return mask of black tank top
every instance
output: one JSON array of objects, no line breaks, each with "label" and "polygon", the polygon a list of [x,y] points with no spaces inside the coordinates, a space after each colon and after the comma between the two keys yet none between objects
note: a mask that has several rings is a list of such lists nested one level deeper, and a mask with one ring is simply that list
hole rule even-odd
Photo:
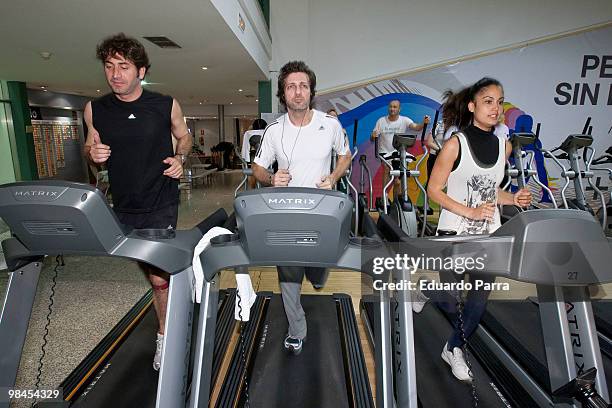
[{"label": "black tank top", "polygon": [[[470,150],[475,161],[481,165],[481,167],[491,167],[497,162],[499,151],[499,142],[497,137],[492,130],[487,132],[473,125],[470,125],[462,131],[466,137]],[[461,145],[459,145],[459,151],[458,156],[454,163],[452,171],[454,170],[459,166],[461,155]]]},{"label": "black tank top", "polygon": [[171,113],[173,101],[172,97],[144,90],[140,98],[132,102],[123,102],[112,94],[106,95],[92,102],[93,127],[99,132],[102,143],[110,146],[111,154],[107,163],[115,211],[131,213],[144,213],[156,210],[178,202],[178,180],[163,175],[163,171],[169,167],[163,160],[174,155],[171,132]]}]

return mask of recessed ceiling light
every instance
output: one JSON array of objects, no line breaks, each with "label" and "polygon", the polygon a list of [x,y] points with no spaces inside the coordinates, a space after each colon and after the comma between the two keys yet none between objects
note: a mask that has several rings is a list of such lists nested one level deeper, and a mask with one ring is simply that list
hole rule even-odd
[{"label": "recessed ceiling light", "polygon": [[205,66],[202,66],[201,68],[202,70],[206,70],[209,68]]},{"label": "recessed ceiling light", "polygon": [[232,103],[234,102],[229,102],[230,105],[234,104]]},{"label": "recessed ceiling light", "polygon": [[101,90],[100,89],[96,89],[96,92],[101,92]]},{"label": "recessed ceiling light", "polygon": [[43,85],[44,86],[40,86],[41,89],[45,89],[47,87]]},{"label": "recessed ceiling light", "polygon": [[44,92],[48,92],[48,90],[47,89],[43,89]]},{"label": "recessed ceiling light", "polygon": [[257,102],[258,102],[258,99],[254,100]]},{"label": "recessed ceiling light", "polygon": [[198,103],[201,105],[204,103],[201,101]]},{"label": "recessed ceiling light", "polygon": [[244,90],[242,89],[238,89],[238,92],[242,92]]}]

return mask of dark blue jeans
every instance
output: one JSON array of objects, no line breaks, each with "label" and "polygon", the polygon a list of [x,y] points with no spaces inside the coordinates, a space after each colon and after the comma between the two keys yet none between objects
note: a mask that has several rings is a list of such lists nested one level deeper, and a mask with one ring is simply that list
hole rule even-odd
[{"label": "dark blue jeans", "polygon": [[[462,315],[464,336],[466,340],[470,337],[477,328],[480,321],[485,311],[488,298],[490,294],[490,290],[484,290],[480,287],[478,290],[474,289],[468,291],[464,303],[463,311]],[[430,298],[439,308],[447,312],[453,316],[452,321],[454,329],[448,340],[448,349],[451,350],[455,347],[461,347],[463,343],[457,315],[458,309],[457,298],[460,292],[456,291],[427,291],[423,293]],[[440,282],[455,284],[464,279],[464,275],[451,272],[446,272],[440,271]],[[469,277],[473,287],[476,279],[480,280],[487,284],[495,281],[495,277],[471,273]]]}]

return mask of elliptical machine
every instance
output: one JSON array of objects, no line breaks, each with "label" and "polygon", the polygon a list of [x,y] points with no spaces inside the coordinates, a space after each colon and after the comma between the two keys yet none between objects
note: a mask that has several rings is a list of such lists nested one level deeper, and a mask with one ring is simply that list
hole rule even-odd
[{"label": "elliptical machine", "polygon": [[[607,203],[596,211],[596,216],[604,228],[604,232],[608,235],[612,230],[612,224],[608,218],[605,222],[604,219],[604,213],[607,217],[607,215],[612,213],[612,198],[609,196]],[[599,157],[594,159],[591,164],[594,165],[608,165],[612,164],[612,146],[608,147],[603,155]],[[608,179],[612,182],[612,169],[608,167],[601,168],[595,167],[591,167],[591,171],[602,171],[608,173]]]},{"label": "elliptical machine", "polygon": [[[561,191],[561,198],[565,209],[577,209],[589,212],[595,216],[595,211],[586,200],[583,180],[587,181],[589,185],[598,195],[602,206],[601,226],[605,228],[607,221],[606,203],[601,191],[592,181],[594,174],[591,168],[594,155],[594,149],[590,147],[593,141],[593,137],[589,134],[571,134],[565,139],[561,145],[550,151],[542,149],[543,157],[552,159],[555,164],[561,168],[561,177],[565,178],[565,183]],[[575,198],[568,198],[566,192],[571,180],[573,181],[575,193]],[[579,150],[584,149],[582,159],[585,165],[585,169],[581,170]],[[566,168],[559,160],[568,160],[570,163],[570,169]],[[552,154],[560,149],[564,152],[557,155]]]},{"label": "elliptical machine", "polygon": [[[557,208],[557,204],[549,187],[542,183],[538,177],[538,173],[533,163],[535,156],[534,152],[524,150],[525,146],[536,145],[539,131],[539,124],[535,134],[530,132],[520,132],[511,134],[509,140],[512,146],[512,156],[514,160],[514,166],[509,166],[506,172],[508,179],[507,183],[501,188],[507,191],[513,179],[519,189],[528,187],[528,181],[533,180],[542,190],[547,192],[552,201],[554,208]],[[520,207],[512,206],[504,206],[501,213],[503,223],[520,212],[524,211]],[[528,209],[537,209],[537,206],[532,205]]]},{"label": "elliptical machine", "polygon": [[[397,151],[387,157],[379,152],[379,139],[376,139],[376,154],[383,164],[389,168],[391,177],[388,183],[383,187],[382,202],[382,208],[383,212],[391,217],[409,237],[415,237],[419,236],[418,229],[420,220],[421,228],[421,237],[425,236],[428,226],[426,219],[428,208],[427,192],[419,179],[420,173],[419,167],[427,155],[428,151],[427,147],[423,145],[424,153],[418,160],[411,154],[405,151],[416,143],[417,136],[405,133],[398,133],[393,136],[393,146]],[[408,178],[413,178],[424,197],[423,215],[419,215],[417,208],[412,202],[408,194]],[[389,207],[386,199],[388,190],[394,183],[396,178],[400,178],[400,191],[395,193],[394,200]],[[417,162],[414,170],[409,169],[408,165],[413,162]],[[394,170],[393,161],[399,162],[399,170]],[[421,140],[425,139],[424,138],[427,122],[423,128]]]}]

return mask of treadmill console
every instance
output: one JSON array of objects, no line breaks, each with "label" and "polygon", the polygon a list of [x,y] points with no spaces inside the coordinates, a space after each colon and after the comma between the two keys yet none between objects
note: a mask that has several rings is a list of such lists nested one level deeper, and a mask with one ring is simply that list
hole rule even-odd
[{"label": "treadmill console", "polygon": [[351,219],[353,203],[347,195],[337,191],[307,188],[284,187],[286,188],[267,188],[242,192],[235,198],[234,207],[242,246],[253,263],[263,263],[270,261],[312,262],[314,260],[324,263],[336,263],[348,245],[351,226]]},{"label": "treadmill console", "polygon": [[0,215],[10,228],[14,236],[33,254],[48,254],[77,252],[88,253],[107,253],[126,235],[114,213],[108,206],[105,198],[100,191],[86,184],[53,180],[48,181],[24,182],[0,185]]}]

